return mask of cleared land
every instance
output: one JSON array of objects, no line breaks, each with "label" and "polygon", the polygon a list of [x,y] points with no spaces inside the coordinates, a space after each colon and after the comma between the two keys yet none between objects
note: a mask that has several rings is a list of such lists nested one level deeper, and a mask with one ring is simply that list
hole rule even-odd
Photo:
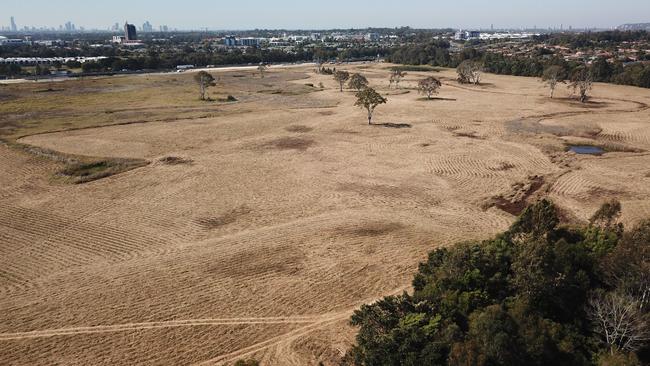
[{"label": "cleared land", "polygon": [[[586,106],[568,99],[564,89],[554,101],[536,79],[486,75],[482,86],[458,86],[452,69],[434,73],[444,81],[439,97],[431,101],[422,100],[414,89],[419,79],[432,72],[410,72],[399,90],[388,90],[389,65],[357,65],[342,68],[363,73],[390,101],[377,109],[376,126],[367,126],[364,112],[353,107],[353,92],[340,93],[332,77],[314,74],[312,68],[272,69],[263,80],[248,69],[219,72],[219,86],[211,91],[213,102],[200,102],[191,74],[135,76],[0,86],[0,170],[0,364],[230,364],[239,359],[253,357],[272,365],[332,364],[348,349],[355,332],[346,324],[352,310],[364,302],[407,289],[417,265],[435,247],[472,238],[485,238],[508,227],[525,201],[548,195],[561,207],[567,220],[582,221],[607,198],[617,197],[623,204],[623,221],[628,225],[650,214],[650,90],[598,84]],[[97,162],[129,162],[122,173],[81,184],[60,178],[69,170],[100,174],[105,167]],[[608,152],[601,156],[578,156],[565,150],[570,143],[602,145]],[[235,95],[237,102],[220,101]]]}]

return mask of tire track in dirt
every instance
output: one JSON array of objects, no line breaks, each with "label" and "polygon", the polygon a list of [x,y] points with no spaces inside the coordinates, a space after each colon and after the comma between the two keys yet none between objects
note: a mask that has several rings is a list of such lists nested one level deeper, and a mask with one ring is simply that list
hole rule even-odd
[{"label": "tire track in dirt", "polygon": [[[227,354],[221,355],[209,360],[202,361],[196,364],[196,366],[213,364],[216,365],[223,365],[228,364],[238,359],[252,355],[266,350],[271,347],[277,346],[284,343],[291,343],[297,339],[317,330],[321,329],[337,322],[347,319],[360,305],[359,306],[336,313],[332,314],[327,314],[317,321],[304,327],[299,328],[289,332]],[[410,285],[399,288],[384,296],[391,296],[400,294],[410,288]],[[363,301],[366,304],[371,304],[377,301],[377,299]]]},{"label": "tire track in dirt", "polygon": [[0,341],[7,340],[17,340],[33,338],[37,338],[61,336],[68,336],[126,331],[179,327],[203,326],[263,324],[274,324],[315,323],[319,321],[319,317],[297,316],[295,317],[278,317],[256,318],[232,318],[210,319],[195,319],[153,322],[135,323],[130,323],[102,326],[76,327],[12,333],[4,333],[0,334]]}]

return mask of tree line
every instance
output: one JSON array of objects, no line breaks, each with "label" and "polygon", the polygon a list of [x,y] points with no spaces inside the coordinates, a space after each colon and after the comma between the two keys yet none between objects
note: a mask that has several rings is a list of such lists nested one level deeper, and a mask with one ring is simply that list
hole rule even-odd
[{"label": "tree line", "polygon": [[[563,69],[565,74],[570,75],[574,73],[577,68],[582,67],[584,63],[576,61],[567,61],[560,57],[553,57],[549,55],[538,55],[534,57],[507,56],[496,53],[481,51],[474,48],[468,48],[456,53],[451,53],[448,46],[437,42],[409,45],[396,48],[387,58],[389,62],[408,65],[426,65],[456,68],[465,60],[479,61],[484,71],[497,74],[536,77],[542,77],[545,69],[551,66],[557,66]],[[625,66],[622,62],[610,63],[603,58],[598,58],[591,65],[594,82],[604,82],[650,88],[650,64],[638,63]]]},{"label": "tree line", "polygon": [[561,225],[556,206],[546,199],[526,208],[509,230],[485,242],[470,241],[430,252],[427,261],[421,264],[413,280],[414,293],[387,297],[371,305],[364,305],[351,317],[351,323],[359,329],[356,344],[345,358],[345,364],[368,365],[612,365],[641,365],[650,363],[650,220],[641,222],[634,228],[626,229],[618,221],[622,207],[616,200],[604,204],[584,227]]},{"label": "tree line", "polygon": [[[81,68],[83,73],[109,72],[145,70],[169,70],[174,69],[179,65],[194,65],[201,68],[210,65],[217,66],[268,63],[296,62],[337,60],[341,61],[373,58],[389,54],[390,50],[382,47],[355,47],[338,50],[339,49],[317,48],[313,49],[299,48],[291,52],[277,49],[263,49],[257,48],[226,50],[197,49],[188,45],[184,47],[151,47],[142,53],[134,53],[110,47],[88,50],[79,50],[49,49],[43,46],[21,46],[10,50],[0,47],[2,57],[55,57],[76,57],[84,55],[103,56],[108,58],[98,61],[86,62],[82,64],[74,61],[64,65],[58,64],[51,66],[58,69],[64,66],[71,68]],[[9,67],[0,67],[0,75],[13,76],[30,75],[26,68],[17,65]]]}]

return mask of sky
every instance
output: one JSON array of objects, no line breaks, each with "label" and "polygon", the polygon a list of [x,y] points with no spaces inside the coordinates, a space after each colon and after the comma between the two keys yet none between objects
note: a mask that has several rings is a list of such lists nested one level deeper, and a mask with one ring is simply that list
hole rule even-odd
[{"label": "sky", "polygon": [[318,29],[410,26],[416,28],[489,28],[493,23],[495,28],[541,28],[569,26],[576,28],[610,28],[626,23],[650,22],[650,0],[476,0],[448,0],[444,1],[426,0],[338,0],[315,1],[311,0],[210,0],[179,1],[159,0],[120,0],[100,1],[78,0],[53,1],[49,0],[32,0],[28,1],[6,0],[0,8],[0,26],[10,26],[9,17],[13,15],[18,26],[41,26],[56,27],[69,21],[86,28],[106,29],[116,22],[122,24],[127,20],[139,27],[147,20],[157,29],[159,25],[167,25],[172,28],[185,29],[238,30],[243,29]]}]

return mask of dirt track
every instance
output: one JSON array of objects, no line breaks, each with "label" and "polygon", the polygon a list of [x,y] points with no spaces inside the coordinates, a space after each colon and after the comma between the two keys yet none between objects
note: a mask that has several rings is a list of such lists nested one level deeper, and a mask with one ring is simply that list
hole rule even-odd
[{"label": "dirt track", "polygon": [[[442,71],[445,81],[438,100],[424,101],[411,88],[423,73],[409,73],[401,91],[389,90],[386,65],[356,66],[390,101],[377,109],[376,123],[409,124],[409,129],[366,125],[363,112],[353,107],[352,92],[339,93],[332,78],[313,74],[310,69],[272,70],[264,80],[245,71],[221,71],[219,93],[237,95],[239,103],[195,104],[190,75],[161,75],[113,80],[112,91],[102,89],[102,80],[57,83],[65,91],[41,96],[44,100],[62,98],[80,102],[79,107],[43,108],[44,112],[7,112],[17,124],[27,117],[53,124],[60,133],[35,128],[19,142],[68,154],[148,159],[148,166],[83,185],[66,185],[50,180],[60,163],[0,144],[0,350],[0,364],[227,364],[251,356],[271,365],[333,364],[350,345],[355,332],[346,324],[353,309],[366,302],[408,288],[414,270],[430,249],[460,240],[485,238],[508,227],[514,217],[491,204],[495,197],[519,197],[532,176],[543,177],[544,186],[529,197],[550,196],[572,220],[585,220],[606,198],[617,197],[624,205],[623,220],[627,225],[650,216],[650,90],[597,84],[592,104],[585,107],[563,97],[549,100],[542,84],[533,79],[485,75],[483,86],[457,86],[452,71]],[[599,143],[618,150],[600,157],[578,156],[564,152],[565,143]],[[169,89],[175,100],[148,99],[148,83]],[[143,100],[111,103],[112,94],[133,93]],[[91,99],[75,89],[76,83],[103,96]],[[182,164],[164,164],[163,157],[183,157]],[[326,84],[324,92],[306,85]]]}]

